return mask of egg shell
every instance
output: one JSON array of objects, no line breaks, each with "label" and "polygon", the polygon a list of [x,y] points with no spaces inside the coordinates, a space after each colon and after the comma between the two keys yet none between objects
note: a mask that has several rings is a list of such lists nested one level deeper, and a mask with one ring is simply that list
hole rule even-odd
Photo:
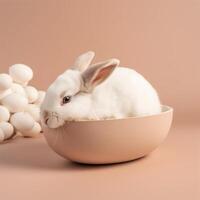
[{"label": "egg shell", "polygon": [[21,132],[23,131],[27,131],[32,129],[34,125],[35,121],[34,120],[30,114],[26,112],[20,112],[13,114],[11,117],[10,121],[15,128],[19,131]]},{"label": "egg shell", "polygon": [[22,85],[15,83],[13,83],[11,87],[12,92],[15,93],[19,94],[25,97],[26,97],[26,93]]},{"label": "egg shell", "polygon": [[23,85],[29,84],[28,83],[33,77],[33,72],[31,68],[26,65],[22,64],[16,64],[12,65],[9,69],[9,73],[15,82],[19,83]]},{"label": "egg shell", "polygon": [[12,138],[12,136],[14,133],[14,129],[12,125],[13,124],[11,124],[7,122],[0,122],[0,129],[3,131],[4,135],[4,139],[9,139],[11,136]]},{"label": "egg shell", "polygon": [[4,106],[8,108],[8,110],[12,113],[24,111],[24,110],[28,104],[28,102],[27,98],[24,97],[19,94],[15,93],[12,93],[8,95],[1,100],[1,102]]},{"label": "egg shell", "polygon": [[41,131],[41,127],[39,123],[35,122],[35,123],[32,129],[28,131],[24,131],[20,133],[25,137],[35,137],[39,135]]},{"label": "egg shell", "polygon": [[12,91],[9,87],[9,89],[2,91],[0,91],[0,100],[7,96],[8,95],[12,93]]},{"label": "egg shell", "polygon": [[2,91],[6,90],[10,88],[12,84],[12,80],[13,81],[10,75],[3,73],[1,74],[0,75],[0,91]]},{"label": "egg shell", "polygon": [[16,130],[16,136],[22,136],[22,133],[20,131]]},{"label": "egg shell", "polygon": [[5,137],[4,134],[3,130],[0,129],[0,143],[3,142]]},{"label": "egg shell", "polygon": [[3,121],[8,121],[10,117],[10,113],[8,109],[4,106],[0,105],[0,122]]},{"label": "egg shell", "polygon": [[39,105],[39,107],[42,103],[45,97],[46,93],[43,91],[38,91],[38,98],[35,102],[35,104]]},{"label": "egg shell", "polygon": [[32,86],[29,86],[25,87],[26,96],[27,96],[29,103],[34,103],[38,98],[38,93],[37,89]]},{"label": "egg shell", "polygon": [[25,107],[25,112],[29,113],[37,123],[38,122],[40,121],[40,110],[39,106],[38,106],[34,104],[28,104],[26,108]]}]

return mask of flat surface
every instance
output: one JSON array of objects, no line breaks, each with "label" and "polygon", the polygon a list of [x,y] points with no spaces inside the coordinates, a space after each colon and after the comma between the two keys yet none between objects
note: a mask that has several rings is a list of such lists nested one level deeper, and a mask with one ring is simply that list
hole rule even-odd
[{"label": "flat surface", "polygon": [[51,200],[60,199],[58,200],[67,199],[71,200],[76,199],[93,199],[97,200],[108,199],[122,199],[131,200],[136,199],[141,200],[146,199],[151,200],[178,200],[176,199],[186,200],[190,199],[195,200],[200,199],[200,126],[177,126],[171,129],[169,136],[163,144],[155,151],[150,155],[144,158],[131,162],[121,164],[97,166],[75,164],[65,160],[55,154],[47,145],[43,137],[35,139],[30,139],[18,138],[9,143],[0,145],[0,198],[3,200],[9,200],[14,199],[18,200],[46,199]]}]

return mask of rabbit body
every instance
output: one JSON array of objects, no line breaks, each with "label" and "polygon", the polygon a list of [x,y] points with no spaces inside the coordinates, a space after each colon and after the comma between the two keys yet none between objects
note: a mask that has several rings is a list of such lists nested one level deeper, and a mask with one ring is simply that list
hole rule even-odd
[{"label": "rabbit body", "polygon": [[42,117],[44,123],[51,128],[56,128],[63,125],[66,121],[93,120],[130,117],[149,115],[158,114],[161,110],[160,101],[156,91],[148,81],[141,75],[132,69],[124,67],[119,67],[119,60],[113,59],[93,65],[88,67],[94,55],[93,52],[89,52],[80,56],[77,61],[74,68],[67,70],[54,81],[48,89],[44,100],[41,107]]},{"label": "rabbit body", "polygon": [[103,82],[102,84],[95,88],[91,95],[90,100],[91,98],[90,108],[88,113],[89,119],[119,118],[140,116],[158,114],[161,110],[160,101],[156,91],[148,81],[141,75],[135,71],[135,70],[123,67],[117,67],[113,72],[108,79]]}]

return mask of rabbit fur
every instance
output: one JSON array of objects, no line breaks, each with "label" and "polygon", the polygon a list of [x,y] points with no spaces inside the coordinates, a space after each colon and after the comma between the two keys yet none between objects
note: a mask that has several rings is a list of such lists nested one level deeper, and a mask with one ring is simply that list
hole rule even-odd
[{"label": "rabbit fur", "polygon": [[[53,82],[48,89],[44,100],[41,106],[41,115],[43,123],[50,128],[57,128],[62,125],[67,121],[94,120],[131,117],[157,114],[161,112],[161,104],[157,92],[152,86],[144,77],[134,70],[126,67],[119,67],[119,59],[112,59],[91,65],[91,62],[94,56],[94,52],[90,51],[79,56],[72,67],[68,69]],[[71,98],[69,102],[62,102],[65,97]]]}]

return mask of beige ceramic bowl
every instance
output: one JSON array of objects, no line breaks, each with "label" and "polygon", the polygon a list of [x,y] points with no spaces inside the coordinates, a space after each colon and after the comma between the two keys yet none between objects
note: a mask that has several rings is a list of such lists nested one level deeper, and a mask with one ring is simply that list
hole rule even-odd
[{"label": "beige ceramic bowl", "polygon": [[126,118],[124,119],[120,119],[93,121],[80,121],[67,123],[62,127],[55,129],[44,128],[44,135],[50,147],[57,153],[63,157],[79,163],[100,164],[117,163],[136,159],[145,156],[151,152],[161,144],[167,135],[171,125],[173,113],[173,109],[167,106],[163,106],[161,114],[150,116]]}]

